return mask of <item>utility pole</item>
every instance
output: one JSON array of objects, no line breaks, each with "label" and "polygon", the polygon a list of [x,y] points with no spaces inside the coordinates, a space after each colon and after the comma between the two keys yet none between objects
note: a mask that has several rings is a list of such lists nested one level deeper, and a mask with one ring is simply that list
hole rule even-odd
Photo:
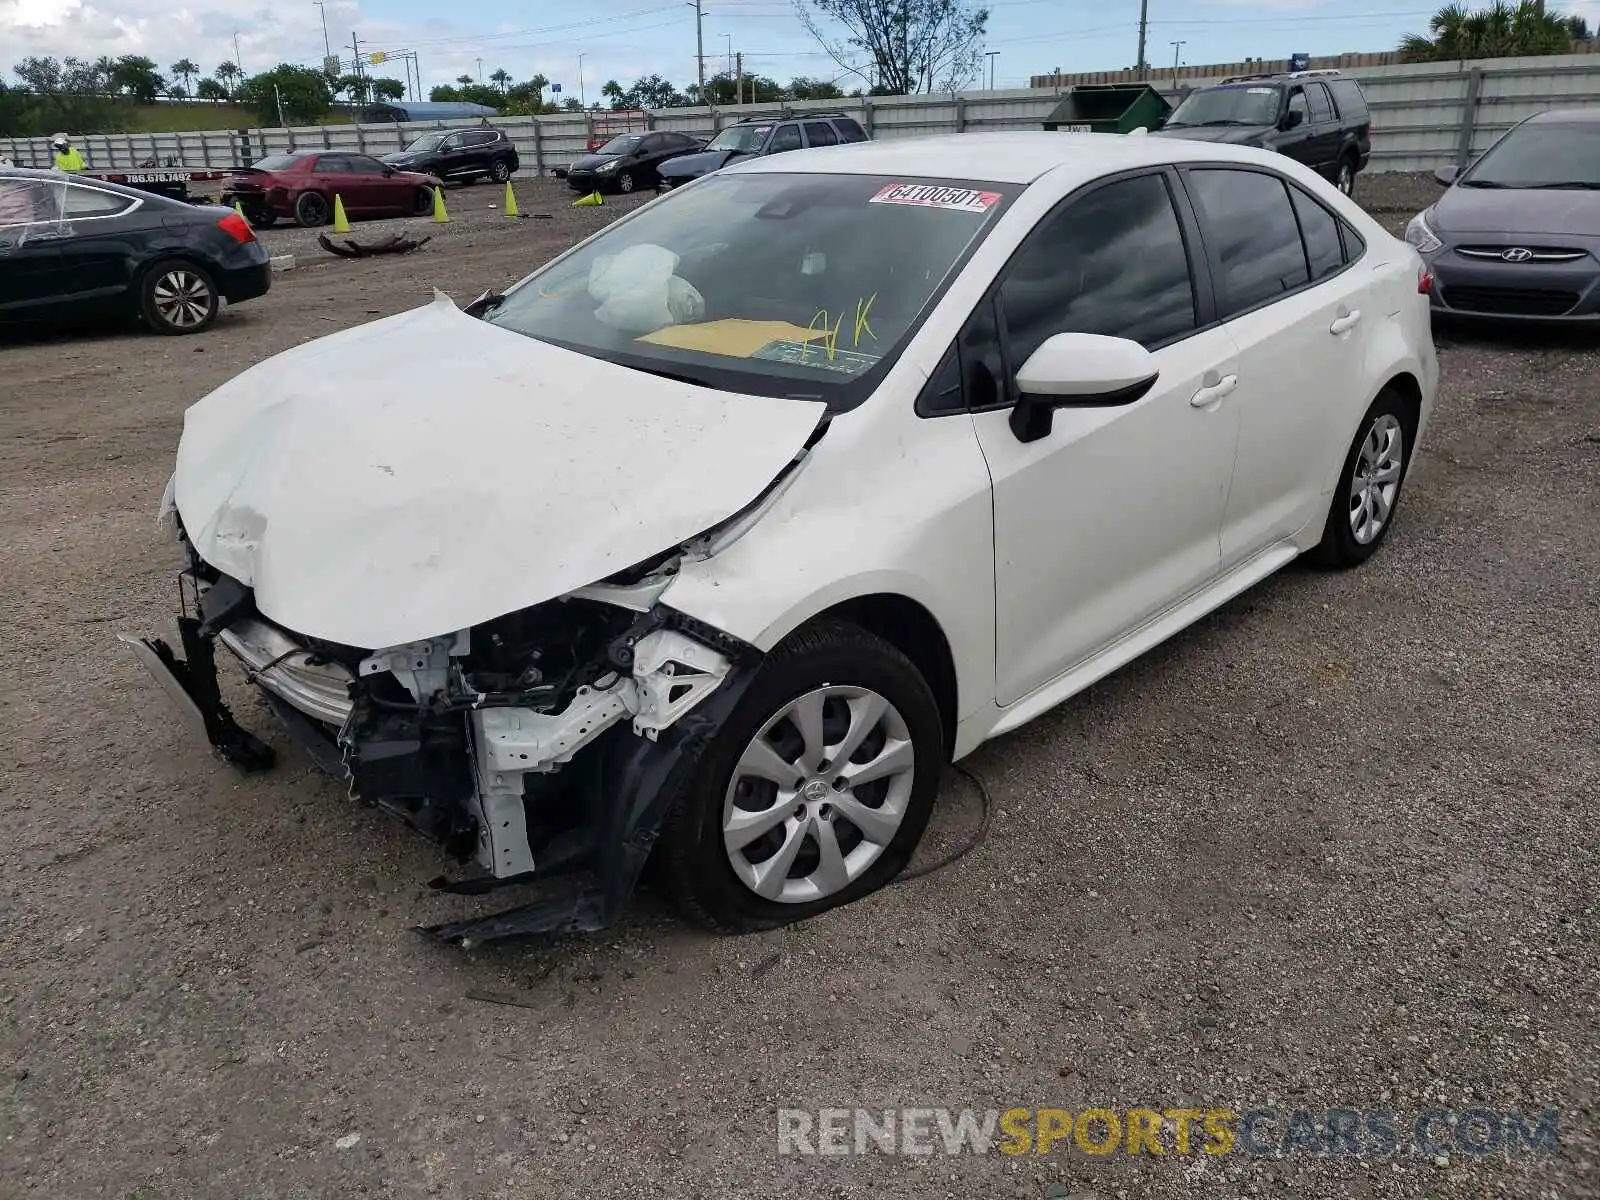
[{"label": "utility pole", "polygon": [[724,34],[727,44],[727,61],[726,70],[731,74],[733,70],[733,59],[734,53],[731,46],[731,34]]},{"label": "utility pole", "polygon": [[1141,79],[1147,78],[1148,72],[1148,64],[1146,59],[1148,24],[1148,0],[1141,0],[1141,5],[1138,34],[1138,50],[1136,68]]},{"label": "utility pole", "polygon": [[313,0],[314,5],[319,8],[320,15],[325,47],[325,59],[331,56],[331,47],[326,19],[325,5],[324,0]]},{"label": "utility pole", "polygon": [[1171,42],[1174,48],[1174,58],[1173,62],[1174,80],[1176,79],[1180,64],[1179,59],[1182,46],[1186,44],[1185,40]]},{"label": "utility pole", "polygon": [[742,61],[743,57],[742,52],[738,52],[735,57],[736,59],[736,104],[743,104],[743,85],[742,87],[743,74]]},{"label": "utility pole", "polygon": [[362,65],[357,36],[353,30],[352,35],[353,67],[353,72],[358,78],[362,76]]},{"label": "utility pole", "polygon": [[242,56],[239,48],[238,31],[233,32],[233,41],[235,53],[234,65],[239,68],[242,76],[243,75]]},{"label": "utility pole", "polygon": [[477,67],[478,81],[481,85],[483,81],[483,76],[482,69],[483,61],[481,57],[476,58]]},{"label": "utility pole", "polygon": [[584,87],[583,60],[587,54],[581,52],[578,56],[578,76],[580,88],[580,103],[583,108],[587,109]]},{"label": "utility pole", "polygon": [[998,56],[1000,52],[996,51],[987,51],[986,56],[989,60],[989,90],[993,92],[995,85],[995,60]]},{"label": "utility pole", "polygon": [[705,79],[703,41],[703,17],[702,0],[687,0],[686,6],[692,7],[696,13],[697,81],[700,93],[704,94]]}]

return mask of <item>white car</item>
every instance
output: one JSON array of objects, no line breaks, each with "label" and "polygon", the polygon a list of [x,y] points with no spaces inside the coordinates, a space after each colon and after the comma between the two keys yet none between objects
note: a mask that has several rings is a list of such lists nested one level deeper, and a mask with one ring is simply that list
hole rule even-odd
[{"label": "white car", "polygon": [[495,917],[435,928],[449,940],[604,926],[619,914],[648,856],[689,915],[726,930],[770,928],[864,896],[903,870],[927,824],[944,765],[1060,703],[1304,553],[1335,568],[1360,564],[1382,544],[1437,391],[1426,273],[1417,254],[1308,169],[1266,151],[1169,139],[1020,132],[874,143],[765,157],[718,172],[639,208],[519,282],[460,311],[448,299],[324,338],[256,365],[188,410],[169,499],[188,558],[181,660],[163,642],[126,638],[222,756],[248,768],[270,765],[272,750],[236,725],[220,695],[212,648],[223,645],[311,754],[351,788],[484,868],[458,890],[571,875],[588,883]]}]

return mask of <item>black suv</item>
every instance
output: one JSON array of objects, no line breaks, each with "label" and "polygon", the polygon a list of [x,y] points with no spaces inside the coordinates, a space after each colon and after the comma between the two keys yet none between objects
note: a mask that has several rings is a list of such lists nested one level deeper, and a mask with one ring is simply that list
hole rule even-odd
[{"label": "black suv", "polygon": [[507,135],[501,130],[485,126],[480,128],[440,130],[420,135],[402,151],[383,155],[380,161],[399,169],[433,175],[446,181],[458,181],[482,176],[498,184],[507,181],[520,166],[517,150]]},{"label": "black suv", "polygon": [[677,158],[661,166],[659,189],[666,190],[710,173],[732,161],[804,148],[869,141],[868,135],[854,118],[842,113],[809,113],[804,115],[787,115],[781,118],[747,118],[725,127],[700,152]]},{"label": "black suv", "polygon": [[1156,135],[1256,146],[1277,151],[1314,169],[1348,195],[1353,195],[1355,175],[1368,164],[1370,153],[1370,112],[1358,82],[1335,70],[1306,71],[1231,77],[1189,93]]}]

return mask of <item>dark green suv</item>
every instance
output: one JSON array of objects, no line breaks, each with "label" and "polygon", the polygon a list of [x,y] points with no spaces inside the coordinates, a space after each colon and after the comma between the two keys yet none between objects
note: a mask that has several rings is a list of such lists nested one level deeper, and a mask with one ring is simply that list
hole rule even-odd
[{"label": "dark green suv", "polygon": [[1358,82],[1334,69],[1231,77],[1190,92],[1156,135],[1255,146],[1272,149],[1315,169],[1347,195],[1353,195],[1356,174],[1367,165],[1370,155],[1370,112]]}]

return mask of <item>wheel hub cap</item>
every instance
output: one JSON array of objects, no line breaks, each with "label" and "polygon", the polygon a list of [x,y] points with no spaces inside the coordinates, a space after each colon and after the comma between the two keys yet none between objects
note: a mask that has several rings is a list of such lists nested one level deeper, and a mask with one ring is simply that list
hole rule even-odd
[{"label": "wheel hub cap", "polygon": [[1377,537],[1388,521],[1399,486],[1404,451],[1403,431],[1398,420],[1393,415],[1385,414],[1375,419],[1362,441],[1352,475],[1349,497],[1349,517],[1352,535],[1358,544],[1368,545]]},{"label": "wheel hub cap", "polygon": [[804,903],[832,895],[862,876],[897,835],[908,807],[914,778],[915,756],[906,722],[890,701],[866,688],[827,684],[790,701],[761,727],[735,765],[723,805],[723,837],[728,860],[738,878],[757,895],[779,903]]},{"label": "wheel hub cap", "polygon": [[210,293],[205,281],[191,271],[175,270],[164,275],[156,285],[154,291],[155,307],[164,320],[176,327],[191,327],[202,323],[209,311]]}]

